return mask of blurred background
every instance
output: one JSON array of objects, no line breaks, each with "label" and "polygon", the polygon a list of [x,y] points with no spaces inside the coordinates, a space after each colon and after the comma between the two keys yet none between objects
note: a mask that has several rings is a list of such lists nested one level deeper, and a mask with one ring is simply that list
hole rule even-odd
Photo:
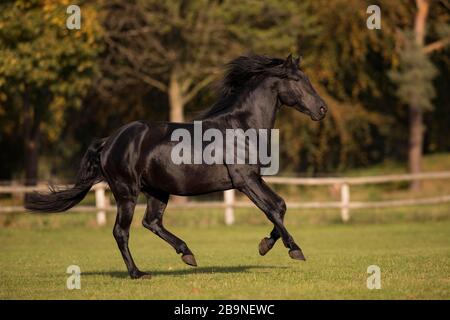
[{"label": "blurred background", "polygon": [[[285,58],[290,53],[304,57],[302,67],[330,108],[329,116],[320,123],[313,122],[303,115],[286,108],[281,111],[277,127],[281,129],[281,176],[356,176],[450,170],[450,142],[449,135],[450,113],[450,0],[404,0],[399,1],[327,0],[240,1],[236,0],[159,1],[155,0],[116,1],[78,1],[81,18],[80,29],[71,30],[65,25],[73,12],[68,12],[69,0],[5,0],[0,5],[0,178],[3,185],[34,185],[39,182],[72,183],[82,155],[94,137],[106,137],[123,124],[139,119],[188,121],[215,101],[217,88],[225,62],[240,55],[254,53]],[[359,200],[392,198],[397,192],[403,197],[450,191],[446,181],[407,182],[362,188]],[[319,201],[334,196],[333,188],[302,189],[302,199],[312,198]],[[374,4],[381,8],[381,30],[367,28],[368,6]],[[20,203],[22,197],[0,194],[4,205]],[[298,187],[279,186],[289,196],[298,194]]]}]

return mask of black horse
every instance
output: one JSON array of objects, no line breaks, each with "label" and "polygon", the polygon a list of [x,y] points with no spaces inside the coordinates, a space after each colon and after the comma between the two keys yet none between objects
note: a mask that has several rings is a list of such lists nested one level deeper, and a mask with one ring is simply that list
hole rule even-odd
[{"label": "black horse", "polygon": [[[269,237],[264,238],[259,245],[259,253],[264,256],[280,237],[293,259],[305,260],[303,253],[283,224],[286,208],[284,200],[272,190],[262,179],[259,164],[174,164],[170,156],[174,143],[171,139],[171,133],[178,128],[184,128],[193,132],[193,123],[179,123],[136,121],[122,127],[109,137],[94,141],[90,146],[84,156],[73,187],[66,190],[51,190],[51,194],[41,194],[37,193],[30,195],[26,205],[28,210],[46,212],[59,212],[67,210],[80,202],[95,183],[104,180],[108,183],[117,203],[117,214],[113,233],[131,278],[140,278],[148,275],[137,268],[128,247],[129,231],[139,193],[143,192],[147,198],[147,208],[142,222],[144,226],[170,244],[188,265],[196,266],[194,255],[185,242],[167,230],[163,224],[163,216],[170,194],[183,196],[196,195],[231,189],[236,189],[242,192],[261,209],[274,225]],[[286,60],[255,55],[239,57],[229,63],[219,99],[211,108],[199,117],[204,128],[215,128],[223,132],[227,129],[273,129],[277,112],[282,105],[290,106],[316,120],[324,119],[328,107],[315,91],[307,77],[300,69],[300,59],[293,59],[291,54]]]}]

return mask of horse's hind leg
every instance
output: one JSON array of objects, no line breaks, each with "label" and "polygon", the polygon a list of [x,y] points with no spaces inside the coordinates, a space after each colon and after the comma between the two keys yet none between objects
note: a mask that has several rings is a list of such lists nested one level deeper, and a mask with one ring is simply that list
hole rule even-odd
[{"label": "horse's hind leg", "polygon": [[171,245],[175,249],[177,254],[182,254],[182,260],[187,264],[193,266],[197,266],[195,258],[193,254],[184,241],[179,238],[167,230],[163,225],[163,215],[169,198],[169,194],[158,193],[152,192],[152,194],[146,193],[148,199],[146,211],[142,222],[144,227],[145,227],[157,235]]},{"label": "horse's hind leg", "polygon": [[130,228],[133,217],[137,199],[138,193],[133,191],[128,188],[124,188],[120,183],[109,183],[110,186],[117,204],[117,214],[116,221],[114,225],[113,234],[119,248],[121,254],[131,278],[136,279],[149,276],[148,274],[139,270],[134,262],[129,248],[128,247],[128,241],[130,233]]},{"label": "horse's hind leg", "polygon": [[133,216],[136,203],[136,197],[133,199],[120,199],[116,198],[117,204],[117,215],[113,231],[113,233],[131,278],[135,279],[144,277],[149,277],[148,274],[140,271],[135,264],[128,246],[129,235],[129,231]]}]

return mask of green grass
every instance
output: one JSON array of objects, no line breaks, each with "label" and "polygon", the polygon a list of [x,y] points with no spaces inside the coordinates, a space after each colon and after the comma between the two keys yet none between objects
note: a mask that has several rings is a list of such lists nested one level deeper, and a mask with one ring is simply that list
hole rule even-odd
[{"label": "green grass", "polygon": [[[270,227],[264,215],[253,208],[236,209],[236,226],[228,227],[223,226],[223,209],[168,209],[164,220],[171,230],[186,241],[195,254],[199,267],[193,268],[184,265],[171,247],[141,226],[142,211],[136,213],[132,228],[130,246],[136,262],[141,269],[152,273],[153,278],[149,280],[130,280],[112,235],[113,214],[108,216],[108,227],[96,228],[95,214],[76,212],[58,215],[26,215],[21,212],[0,215],[0,299],[233,299],[450,299],[450,204],[382,209],[351,210],[351,222],[345,225],[341,223],[338,210],[288,210],[286,221],[287,227],[304,250],[308,262],[292,261],[280,241],[264,258],[258,255],[257,246],[261,238],[268,234]],[[399,183],[351,187],[351,201],[374,201],[438,196],[450,193],[450,184],[448,180],[424,181],[420,194],[410,192],[406,183]],[[330,187],[308,187],[274,186],[289,201],[338,201],[339,195]],[[376,166],[345,172],[343,176],[359,176],[402,173],[406,171],[404,164],[387,162]],[[450,170],[450,154],[427,155],[424,160],[424,171]],[[82,290],[67,290],[65,269],[72,264],[79,265],[82,272]],[[382,273],[382,290],[370,290],[366,289],[367,267],[372,264],[379,265]],[[19,199],[1,198],[0,205],[20,204]],[[94,204],[91,193],[82,204]]]},{"label": "green grass", "polygon": [[[402,222],[375,224],[300,224],[288,219],[287,224],[291,232],[303,249],[308,260],[304,262],[291,260],[280,241],[265,257],[258,256],[257,247],[260,240],[270,229],[268,223],[251,225],[243,223],[231,227],[215,224],[206,227],[201,225],[185,227],[177,226],[169,228],[186,241],[196,256],[199,268],[192,268],[184,265],[171,247],[144,228],[132,226],[130,246],[136,262],[141,269],[152,273],[152,280],[133,280],[129,279],[109,227],[103,228],[90,227],[80,223],[70,227],[63,220],[74,221],[76,214],[47,217],[41,219],[60,220],[59,225],[45,224],[35,228],[10,227],[0,229],[0,299],[7,299],[317,299],[449,299],[450,293],[450,221]],[[73,263],[81,268],[81,290],[67,290],[66,285],[66,268]],[[367,267],[374,264],[381,268],[382,290],[368,290],[366,286]]]}]

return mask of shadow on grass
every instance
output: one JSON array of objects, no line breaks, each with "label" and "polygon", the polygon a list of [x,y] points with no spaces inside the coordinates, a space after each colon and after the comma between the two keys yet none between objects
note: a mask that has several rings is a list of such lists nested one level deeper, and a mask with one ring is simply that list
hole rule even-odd
[{"label": "shadow on grass", "polygon": [[[247,265],[242,266],[222,266],[200,267],[192,268],[188,269],[170,270],[159,270],[145,271],[150,273],[151,276],[178,276],[194,274],[202,274],[225,273],[243,273],[253,269],[275,269],[285,269],[288,267],[278,266],[265,266]],[[128,272],[122,271],[93,271],[91,272],[83,272],[82,275],[85,276],[108,276],[116,278],[129,278]]]}]

